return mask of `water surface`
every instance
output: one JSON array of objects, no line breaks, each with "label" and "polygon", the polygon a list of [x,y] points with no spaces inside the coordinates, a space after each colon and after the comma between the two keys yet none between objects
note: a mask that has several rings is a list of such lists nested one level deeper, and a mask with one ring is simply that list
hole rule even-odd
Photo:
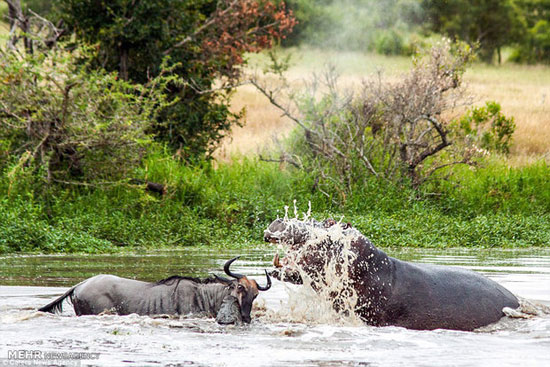
[{"label": "water surface", "polygon": [[[81,280],[100,273],[106,273],[152,281],[176,274],[206,276],[211,273],[222,274],[223,262],[240,253],[186,249],[175,251],[165,251],[119,255],[57,256],[16,256],[0,258],[0,362],[12,350],[27,350],[98,353],[99,359],[87,359],[80,361],[83,366],[159,366],[171,365],[212,366],[454,366],[550,366],[550,316],[542,316],[526,319],[505,318],[500,322],[475,332],[464,332],[444,330],[415,331],[394,327],[349,326],[338,323],[316,322],[316,315],[308,315],[301,321],[297,310],[306,298],[299,286],[289,286],[275,280],[271,290],[261,293],[256,303],[253,323],[245,326],[219,326],[213,319],[181,318],[165,319],[132,315],[126,316],[107,315],[75,317],[71,305],[65,302],[63,315],[50,315],[33,311]],[[389,255],[408,260],[465,267],[480,272],[502,284],[519,296],[550,305],[550,249],[524,250],[388,250]],[[253,250],[235,263],[233,270],[251,276],[264,285],[263,268],[271,269],[272,250]]]}]

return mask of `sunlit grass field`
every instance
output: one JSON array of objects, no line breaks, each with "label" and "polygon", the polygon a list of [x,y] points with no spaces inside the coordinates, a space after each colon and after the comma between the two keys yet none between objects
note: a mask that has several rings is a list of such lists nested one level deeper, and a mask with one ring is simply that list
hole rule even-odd
[{"label": "sunlit grass field", "polygon": [[[487,101],[495,101],[500,103],[505,115],[514,117],[517,125],[511,153],[509,160],[513,165],[524,164],[550,157],[550,67],[512,64],[508,63],[498,66],[476,63],[465,73],[465,84],[469,98],[473,105],[482,105]],[[408,57],[388,56],[350,52],[327,51],[304,48],[284,50],[282,54],[291,53],[291,66],[287,73],[288,79],[299,85],[301,79],[309,78],[313,72],[320,73],[325,69],[327,64],[334,65],[341,76],[342,85],[359,85],[361,81],[374,75],[380,70],[388,79],[397,78],[412,67],[412,59]],[[251,86],[241,86],[234,97],[232,106],[236,110],[247,108],[246,126],[233,129],[232,137],[225,140],[216,157],[226,160],[234,153],[243,154],[254,153],[272,143],[272,138],[276,136],[281,137],[288,133],[294,126],[290,120],[281,117],[281,113],[269,104],[268,100]],[[249,68],[261,67],[268,60],[264,55],[251,55]]]}]

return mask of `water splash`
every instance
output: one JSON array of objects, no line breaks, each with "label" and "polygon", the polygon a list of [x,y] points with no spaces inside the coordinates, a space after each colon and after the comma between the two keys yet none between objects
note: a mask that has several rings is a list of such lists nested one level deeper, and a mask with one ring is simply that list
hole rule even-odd
[{"label": "water splash", "polygon": [[537,316],[541,316],[550,315],[550,307],[544,305],[540,303],[535,302],[518,296],[519,306],[516,310],[508,307],[503,308],[503,313],[510,318],[516,318],[529,319]]},{"label": "water splash", "polygon": [[[299,218],[299,210],[297,205],[297,201],[295,198],[293,201],[293,210],[294,216],[293,218],[289,218],[289,211],[290,207],[287,205],[284,206],[284,210],[285,214],[284,215],[283,220],[288,221],[292,219],[294,219],[298,220]],[[311,218],[311,201],[308,201],[308,208],[307,212],[303,212],[303,221],[306,221]],[[278,215],[277,214],[277,219],[279,219]]]},{"label": "water splash", "polygon": [[[299,220],[295,211],[296,218],[285,218],[286,227],[282,234],[290,235],[290,231],[297,228],[307,233],[307,241],[298,245],[281,242],[278,246],[286,252],[283,267],[280,269],[283,273],[287,271],[298,272],[303,282],[301,287],[295,288],[285,285],[289,297],[287,303],[276,312],[267,316],[273,320],[314,324],[357,325],[365,325],[356,312],[359,298],[354,286],[354,280],[350,278],[351,271],[357,258],[357,254],[352,249],[352,241],[358,237],[355,230],[346,229],[340,224],[342,220],[333,225],[326,227],[311,217],[311,203],[303,221]],[[304,260],[311,256],[321,261],[314,269]]]}]

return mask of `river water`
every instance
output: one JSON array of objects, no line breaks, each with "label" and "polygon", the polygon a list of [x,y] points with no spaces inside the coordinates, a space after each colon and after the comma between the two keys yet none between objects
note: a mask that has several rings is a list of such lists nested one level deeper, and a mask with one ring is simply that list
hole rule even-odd
[{"label": "river water", "polygon": [[[71,304],[65,303],[62,315],[51,315],[34,311],[78,282],[93,275],[104,273],[152,281],[176,274],[203,276],[213,273],[222,274],[223,263],[237,252],[211,252],[201,249],[186,249],[175,251],[151,252],[120,255],[83,256],[17,256],[0,258],[0,365],[14,365],[14,351],[82,353],[82,359],[57,360],[54,365],[108,366],[426,366],[550,366],[550,315],[541,315],[526,319],[505,317],[498,323],[473,332],[441,330],[429,331],[414,331],[396,327],[376,327],[349,325],[336,320],[332,322],[307,305],[308,294],[299,287],[275,281],[271,290],[261,293],[256,301],[252,324],[243,326],[220,326],[212,319],[186,318],[163,318],[109,315],[75,317]],[[407,260],[465,267],[482,273],[500,283],[522,298],[550,306],[550,249],[512,251],[502,250],[388,250],[389,255]],[[245,274],[265,285],[264,268],[271,269],[272,249],[250,250],[232,266],[232,270]],[[75,357],[75,355],[61,355],[57,357]],[[22,362],[29,363],[28,354]],[[39,359],[33,361],[37,365],[43,361]]]}]

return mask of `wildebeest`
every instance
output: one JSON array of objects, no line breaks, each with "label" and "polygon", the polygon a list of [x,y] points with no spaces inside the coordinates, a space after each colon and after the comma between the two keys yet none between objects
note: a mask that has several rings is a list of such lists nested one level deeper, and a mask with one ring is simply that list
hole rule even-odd
[{"label": "wildebeest", "polygon": [[[310,279],[312,287],[318,291],[330,282],[326,275],[327,264],[332,263],[337,272],[347,271],[347,283],[357,298],[353,311],[368,324],[378,326],[392,325],[421,330],[442,329],[471,330],[496,322],[504,315],[503,308],[519,308],[518,299],[509,291],[497,283],[473,271],[447,266],[411,263],[390,257],[370,243],[368,239],[350,225],[328,220],[321,222],[311,220],[305,221],[276,219],[264,233],[264,239],[269,242],[284,243],[288,245],[287,256],[279,260],[278,256],[273,260],[277,270],[271,275],[286,281],[301,283],[304,275]],[[337,311],[343,298],[351,293],[344,290],[331,293],[333,305]],[[344,267],[346,260],[349,266]]]},{"label": "wildebeest", "polygon": [[[231,314],[234,309],[231,305],[236,299],[242,321],[249,323],[252,305],[259,292],[268,290],[271,286],[271,280],[266,270],[267,286],[259,286],[255,280],[249,279],[244,275],[231,272],[230,266],[239,256],[225,262],[224,269],[225,273],[235,279],[231,280],[217,276],[210,278],[202,279],[179,276],[174,276],[152,283],[103,274],[92,277],[72,287],[64,294],[50,303],[38,309],[38,311],[54,313],[62,310],[62,302],[69,296],[77,315],[96,315],[106,311],[113,311],[120,315],[126,315],[134,313],[141,315],[171,314],[176,315],[201,314],[211,317],[217,317],[225,323],[234,323],[240,321],[236,316]],[[220,308],[224,314],[218,315]]]}]

